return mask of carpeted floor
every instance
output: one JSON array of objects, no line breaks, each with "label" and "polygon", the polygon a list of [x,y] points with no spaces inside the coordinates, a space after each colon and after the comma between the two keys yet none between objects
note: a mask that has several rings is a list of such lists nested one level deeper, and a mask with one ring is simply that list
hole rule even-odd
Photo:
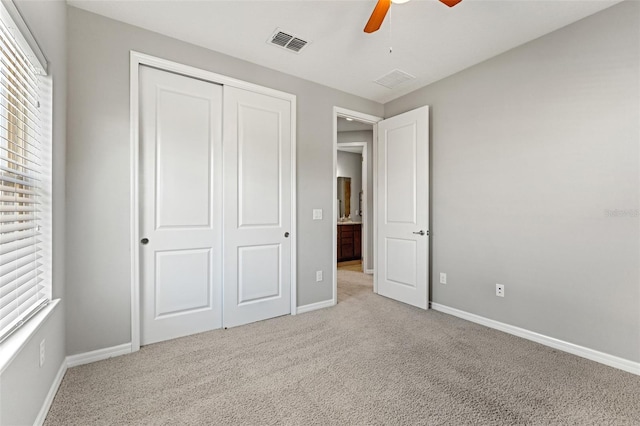
[{"label": "carpeted floor", "polygon": [[269,425],[282,424],[305,425],[425,424],[434,425],[640,425],[640,377],[434,311],[424,311],[372,294],[371,276],[351,271],[339,271],[339,304],[334,307],[295,316],[287,316],[227,330],[219,330],[148,346],[136,353],[69,369],[46,419],[46,425],[149,425],[208,424]]}]

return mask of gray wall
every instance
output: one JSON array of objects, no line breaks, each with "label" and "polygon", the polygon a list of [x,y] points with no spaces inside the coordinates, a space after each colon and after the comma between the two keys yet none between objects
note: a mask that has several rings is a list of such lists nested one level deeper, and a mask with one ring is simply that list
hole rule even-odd
[{"label": "gray wall", "polygon": [[337,177],[351,177],[350,212],[351,220],[357,222],[361,221],[362,217],[359,210],[359,193],[362,189],[362,154],[354,153],[343,151],[337,151]]},{"label": "gray wall", "polygon": [[[66,3],[62,1],[31,1],[16,2],[23,17],[48,60],[50,75],[53,82],[54,103],[53,108],[53,237],[53,298],[64,298],[65,173],[66,107]],[[65,358],[65,328],[64,299],[56,307],[54,311],[29,340],[13,361],[7,366],[0,376],[0,424],[5,425],[33,424],[40,410],[57,373]],[[46,339],[46,360],[43,367],[39,368],[39,343]]]},{"label": "gray wall", "polygon": [[[634,361],[640,361],[639,169],[640,87],[640,2],[625,2],[385,105],[385,118],[426,104],[431,106],[432,300],[439,303]],[[495,283],[505,284],[506,298],[495,297]],[[447,272],[448,284],[439,285],[438,272]]]},{"label": "gray wall", "polygon": [[[129,161],[129,50],[135,50],[287,92],[297,95],[297,142],[298,306],[332,299],[332,285],[329,279],[315,283],[315,271],[323,269],[328,277],[333,264],[331,215],[333,200],[333,107],[338,106],[380,116],[383,111],[382,105],[316,84],[71,7],[68,16],[69,82],[69,116],[73,118],[68,125],[68,221],[74,225],[67,232],[67,314],[68,354],[75,354],[130,342],[130,275],[129,228],[130,196]],[[313,208],[322,208],[325,213],[323,221],[312,221]]]},{"label": "gray wall", "polygon": [[366,130],[362,131],[346,131],[337,133],[337,140],[338,144],[342,143],[357,142],[367,142],[367,189],[366,193],[367,211],[367,229],[362,231],[367,233],[366,261],[365,270],[373,270],[373,208],[373,130]]},{"label": "gray wall", "polygon": [[[64,321],[64,311],[59,304],[36,332],[32,336],[17,356],[3,372],[0,377],[0,425],[7,426],[33,425],[43,405],[47,395],[62,364],[65,360]],[[39,344],[44,339],[46,343],[45,362],[43,367],[39,368]]]}]

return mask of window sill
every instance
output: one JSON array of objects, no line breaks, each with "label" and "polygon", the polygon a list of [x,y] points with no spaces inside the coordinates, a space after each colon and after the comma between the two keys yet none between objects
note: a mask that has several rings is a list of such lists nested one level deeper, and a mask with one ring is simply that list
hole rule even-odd
[{"label": "window sill", "polygon": [[0,375],[7,368],[20,352],[47,320],[60,302],[59,298],[52,301],[32,318],[0,344]]}]

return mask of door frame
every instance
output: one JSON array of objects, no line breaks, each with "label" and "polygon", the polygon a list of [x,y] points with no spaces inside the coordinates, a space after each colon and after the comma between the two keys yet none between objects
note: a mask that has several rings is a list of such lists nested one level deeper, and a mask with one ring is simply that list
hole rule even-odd
[{"label": "door frame", "polygon": [[[352,118],[361,122],[371,124],[373,129],[372,142],[373,147],[372,156],[372,165],[376,164],[377,123],[384,118],[336,106],[333,106],[333,172],[332,177],[333,187],[332,192],[333,196],[332,231],[332,297],[333,305],[337,304],[337,152],[338,148],[337,135],[337,121],[338,117]],[[376,239],[376,216],[374,213],[373,222],[373,260],[375,266],[376,253],[376,249],[375,245]],[[373,206],[375,209],[376,203],[377,172],[373,167]],[[377,287],[376,276],[374,267],[373,273],[374,279],[374,292],[377,292]]]},{"label": "door frame", "polygon": [[130,55],[130,224],[131,282],[131,352],[139,351],[140,347],[140,274],[139,234],[140,212],[139,189],[140,185],[139,166],[139,68],[143,65],[226,86],[234,87],[270,96],[288,101],[291,105],[291,232],[291,315],[295,315],[297,311],[297,232],[296,221],[296,121],[296,96],[288,93],[283,92],[183,64],[131,50]]},{"label": "door frame", "polygon": [[[367,143],[363,141],[354,142],[337,143],[337,151],[350,152],[343,148],[362,148],[361,157],[362,157],[361,174],[362,189],[364,193],[362,205],[364,208],[365,213],[369,205],[365,200],[368,195],[367,186],[368,188],[368,180],[367,171],[368,163],[367,158],[368,154]],[[368,270],[364,268],[368,259],[366,255],[367,250],[366,249],[368,240],[366,231],[368,223],[368,219],[366,215],[361,215],[362,219],[361,242],[361,255],[363,267],[363,272],[369,274],[373,274],[373,267]],[[337,190],[337,172],[335,178],[336,192]],[[337,210],[334,218],[337,222]],[[337,166],[337,153],[336,155],[336,168]],[[336,242],[336,251],[337,249],[337,240]],[[337,262],[337,255],[336,257],[336,264]]]}]

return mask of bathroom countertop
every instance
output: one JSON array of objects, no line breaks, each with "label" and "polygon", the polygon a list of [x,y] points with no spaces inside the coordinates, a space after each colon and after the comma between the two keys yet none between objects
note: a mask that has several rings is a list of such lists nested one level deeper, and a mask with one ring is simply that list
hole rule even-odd
[{"label": "bathroom countertop", "polygon": [[343,221],[338,221],[337,224],[340,225],[360,225],[363,223],[361,222]]}]

